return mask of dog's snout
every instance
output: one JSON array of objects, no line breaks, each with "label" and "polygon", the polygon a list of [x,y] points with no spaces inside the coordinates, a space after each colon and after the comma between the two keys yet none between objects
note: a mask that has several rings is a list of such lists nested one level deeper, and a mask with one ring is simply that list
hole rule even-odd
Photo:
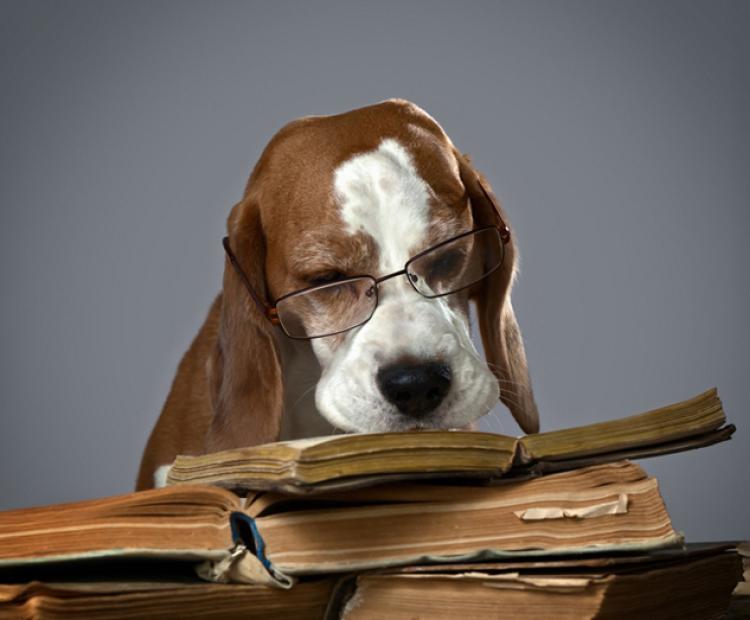
[{"label": "dog's snout", "polygon": [[408,364],[398,363],[381,368],[377,374],[377,382],[381,392],[401,413],[416,417],[424,415],[434,410],[441,402],[450,389],[452,374],[450,367],[442,363],[432,362],[419,364]]}]

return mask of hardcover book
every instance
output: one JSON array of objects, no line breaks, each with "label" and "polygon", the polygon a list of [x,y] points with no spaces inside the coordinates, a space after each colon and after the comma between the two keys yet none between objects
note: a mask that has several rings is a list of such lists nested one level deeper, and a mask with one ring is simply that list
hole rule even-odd
[{"label": "hardcover book", "polygon": [[89,571],[78,571],[71,577],[71,571],[59,571],[52,579],[0,584],[0,620],[53,620],[74,618],[78,620],[131,620],[139,618],[166,620],[287,620],[319,620],[324,617],[336,579],[319,579],[297,584],[293,589],[287,590],[255,584],[218,584],[180,576],[165,576],[162,571],[147,571],[145,575],[137,574],[110,576],[112,567],[97,565],[89,567]]},{"label": "hardcover book", "polygon": [[740,560],[728,544],[691,545],[686,548],[641,555],[550,556],[543,558],[495,562],[412,566],[333,577],[304,579],[288,590],[253,584],[216,584],[199,581],[176,565],[142,561],[116,565],[94,562],[72,569],[64,564],[40,570],[15,570],[12,576],[0,572],[0,618],[10,620],[56,620],[64,618],[115,620],[142,618],[213,620],[291,619],[362,620],[381,618],[413,620],[465,617],[478,620],[497,618],[500,609],[503,616],[530,620],[618,618],[714,618],[727,610],[731,591],[741,572]]},{"label": "hardcover book", "polygon": [[741,563],[735,553],[709,548],[658,559],[647,556],[628,558],[637,561],[619,563],[618,558],[603,558],[600,563],[557,565],[540,562],[535,565],[456,567],[451,571],[408,569],[387,573],[358,575],[347,592],[340,594],[339,614],[333,616],[344,620],[376,620],[386,616],[391,620],[471,618],[475,620],[495,620],[502,609],[502,617],[524,620],[581,620],[588,619],[629,620],[633,618],[702,620],[723,617],[730,604],[731,592],[741,573]]},{"label": "hardcover book", "polygon": [[154,557],[192,561],[205,580],[261,583],[290,587],[299,575],[338,573],[424,562],[445,562],[532,557],[544,554],[642,551],[682,545],[682,538],[673,528],[655,481],[633,462],[621,461],[530,479],[483,486],[455,484],[394,484],[301,497],[259,491],[243,499],[220,487],[182,485],[103,499],[0,513],[0,567],[97,558]]}]

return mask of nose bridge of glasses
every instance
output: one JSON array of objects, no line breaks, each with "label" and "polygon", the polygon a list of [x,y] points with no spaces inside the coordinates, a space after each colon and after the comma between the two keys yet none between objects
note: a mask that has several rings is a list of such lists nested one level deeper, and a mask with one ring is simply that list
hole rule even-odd
[{"label": "nose bridge of glasses", "polygon": [[[407,295],[415,292],[415,288],[412,283],[408,281],[409,277],[409,271],[405,268],[402,269],[374,279],[376,288],[377,286],[379,296],[382,300],[383,296],[390,297],[395,293],[401,293],[397,296]],[[382,285],[385,283],[390,283],[390,290],[383,291]],[[401,280],[399,276],[405,276],[406,280]]]},{"label": "nose bridge of glasses", "polygon": [[406,275],[406,269],[402,269],[400,270],[375,279],[376,285],[381,286],[379,285],[387,281],[400,275]]}]

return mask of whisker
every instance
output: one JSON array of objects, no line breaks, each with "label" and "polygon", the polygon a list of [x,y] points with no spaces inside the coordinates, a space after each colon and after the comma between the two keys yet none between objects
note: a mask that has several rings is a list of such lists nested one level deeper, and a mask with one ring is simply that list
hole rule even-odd
[{"label": "whisker", "polygon": [[528,389],[530,387],[527,383],[515,380],[510,379],[501,368],[496,366],[496,371],[490,366],[490,370],[500,372],[501,376],[497,377],[496,375],[498,381],[514,385]]},{"label": "whisker", "polygon": [[504,420],[502,419],[497,411],[491,410],[489,413],[493,420],[495,420],[499,429],[501,432],[505,432],[504,424]]},{"label": "whisker", "polygon": [[337,427],[333,424],[331,423],[330,425],[332,430],[330,434],[335,435],[346,434],[346,431]]},{"label": "whisker", "polygon": [[515,398],[520,401],[523,400],[523,395],[515,390],[503,387],[499,387],[500,395],[503,396],[511,396]]},{"label": "whisker", "polygon": [[521,388],[528,389],[528,384],[512,380],[507,379],[497,378],[498,382],[504,383],[512,386],[516,386]]},{"label": "whisker", "polygon": [[490,370],[497,371],[504,377],[497,380],[500,381],[505,382],[529,389],[529,385],[528,384],[512,380],[508,378],[505,369],[499,365],[482,358],[476,353],[470,349],[464,346],[460,347],[468,354],[476,360],[486,365]]},{"label": "whisker", "polygon": [[519,409],[523,410],[524,408],[521,403],[520,404],[517,400],[510,397],[506,394],[504,400],[506,400],[510,402],[510,404],[515,405]]},{"label": "whisker", "polygon": [[370,400],[357,395],[352,393],[350,393],[349,395],[348,393],[348,398],[352,399],[353,401],[371,405],[372,404]]},{"label": "whisker", "polygon": [[317,384],[315,383],[312,385],[303,392],[294,402],[289,408],[293,410],[309,393],[315,389]]}]

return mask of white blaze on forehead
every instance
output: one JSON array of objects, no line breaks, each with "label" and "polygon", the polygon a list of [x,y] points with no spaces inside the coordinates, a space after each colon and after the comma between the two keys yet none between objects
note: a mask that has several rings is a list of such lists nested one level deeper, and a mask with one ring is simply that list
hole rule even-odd
[{"label": "white blaze on forehead", "polygon": [[412,254],[419,249],[428,232],[429,214],[429,200],[433,191],[418,174],[412,158],[405,148],[391,138],[382,141],[377,149],[354,156],[340,165],[334,173],[334,190],[340,205],[341,216],[350,234],[363,232],[371,236],[378,246],[380,259],[379,269],[382,274],[401,269]]},{"label": "white blaze on forehead", "polygon": [[[336,427],[349,431],[372,432],[403,430],[414,425],[414,420],[405,419],[381,392],[377,380],[378,370],[405,356],[426,361],[439,360],[449,365],[453,374],[450,392],[438,408],[422,421],[428,427],[462,427],[487,412],[498,399],[498,383],[478,355],[471,341],[467,316],[460,308],[453,308],[447,298],[427,299],[410,287],[406,278],[400,277],[390,281],[388,295],[379,297],[378,308],[369,321],[338,340],[322,338],[312,340],[311,345],[321,364],[322,373],[315,390],[316,409]],[[340,210],[344,232],[354,235],[361,233],[371,236],[378,249],[379,263],[372,275],[384,275],[400,270],[411,256],[423,249],[429,233],[438,232],[446,238],[461,231],[463,219],[432,221],[431,202],[437,200],[433,190],[419,175],[410,153],[394,139],[384,139],[376,149],[358,154],[341,164],[334,172],[334,191]]]}]

